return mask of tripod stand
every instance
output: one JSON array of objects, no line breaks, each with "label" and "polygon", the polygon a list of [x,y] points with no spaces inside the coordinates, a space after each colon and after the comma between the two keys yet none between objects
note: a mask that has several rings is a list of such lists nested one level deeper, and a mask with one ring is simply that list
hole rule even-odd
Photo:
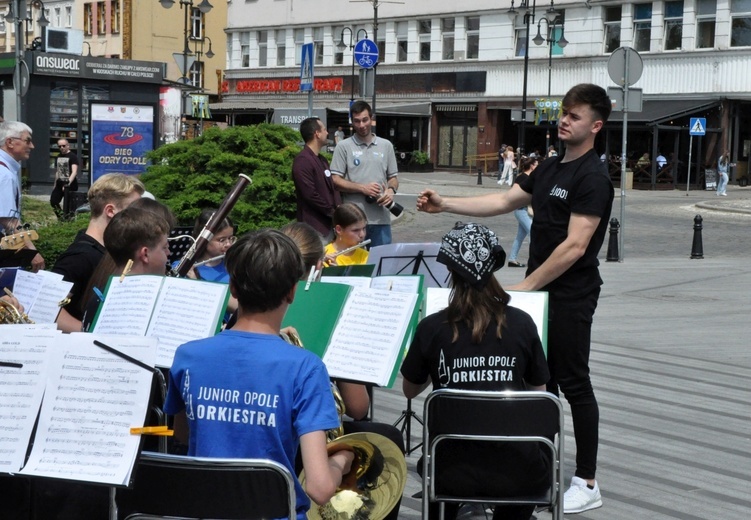
[{"label": "tripod stand", "polygon": [[405,439],[405,444],[406,454],[408,455],[422,446],[422,441],[413,448],[411,446],[411,421],[413,417],[420,425],[424,425],[423,421],[412,409],[412,399],[407,399],[407,406],[406,408],[395,422],[393,426],[399,428],[403,436],[406,434]]}]

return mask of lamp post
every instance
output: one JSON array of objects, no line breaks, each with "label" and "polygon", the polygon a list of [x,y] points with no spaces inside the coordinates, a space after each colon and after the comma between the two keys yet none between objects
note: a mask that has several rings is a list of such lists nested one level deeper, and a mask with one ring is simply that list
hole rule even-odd
[{"label": "lamp post", "polygon": [[[356,43],[361,39],[360,34],[364,32],[364,38],[368,39],[368,32],[364,29],[359,29],[355,35],[353,35],[353,29],[349,27],[344,27],[341,32],[340,36],[340,40],[336,47],[342,52],[344,49],[349,48],[352,54],[351,71],[351,84],[350,107],[354,100],[354,92],[355,76],[354,72],[355,66],[355,61],[353,49]],[[348,32],[349,38],[348,43],[345,43],[345,32]]]},{"label": "lamp post", "polygon": [[[189,75],[188,58],[193,55],[189,47],[190,33],[190,15],[193,8],[197,8],[202,14],[207,14],[213,7],[208,0],[203,0],[196,7],[193,0],[179,0],[180,10],[184,9],[184,47],[182,52],[183,58],[183,76],[180,78],[184,84],[189,84]],[[175,0],[158,0],[163,8],[169,9],[175,4]]]},{"label": "lamp post", "polygon": [[[564,48],[568,43],[564,35],[564,20],[562,15],[556,11],[551,5],[545,16],[541,17],[537,24],[537,34],[533,41],[538,46],[548,42],[549,47],[548,66],[548,86],[547,95],[549,100],[551,93],[552,69],[552,56],[553,46],[557,44],[560,48]],[[548,127],[546,131],[546,154],[550,144],[550,120],[547,120]],[[541,24],[544,20],[546,24],[546,37],[541,36]],[[561,27],[560,36],[556,37],[556,27]]]}]

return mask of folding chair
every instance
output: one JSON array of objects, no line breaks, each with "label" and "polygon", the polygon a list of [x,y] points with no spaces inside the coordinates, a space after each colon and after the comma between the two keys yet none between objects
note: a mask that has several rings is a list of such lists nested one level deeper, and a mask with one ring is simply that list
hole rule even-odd
[{"label": "folding chair", "polygon": [[[530,504],[549,507],[552,512],[552,519],[563,519],[563,476],[562,472],[563,436],[563,411],[559,399],[549,392],[529,391],[510,391],[496,392],[441,389],[431,393],[425,400],[423,437],[424,447],[423,470],[423,520],[428,520],[429,502],[440,502],[440,520],[444,517],[445,503]],[[460,496],[436,492],[436,448],[447,439],[462,441],[519,442],[538,442],[550,451],[550,489],[544,493],[514,497]]]},{"label": "folding chair", "polygon": [[189,519],[208,518],[226,520],[273,518],[296,518],[296,501],[293,477],[286,467],[274,461],[262,459],[218,459],[187,457],[157,453],[144,452],[141,456],[135,471],[132,488],[116,490],[111,508],[110,518],[121,520],[150,519],[173,517]]}]

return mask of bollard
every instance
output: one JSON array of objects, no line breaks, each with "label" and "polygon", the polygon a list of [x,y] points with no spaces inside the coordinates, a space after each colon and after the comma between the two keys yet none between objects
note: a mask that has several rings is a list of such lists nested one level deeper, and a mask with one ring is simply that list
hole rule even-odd
[{"label": "bollard", "polygon": [[479,168],[477,170],[477,185],[482,185],[482,170],[483,169]]},{"label": "bollard", "polygon": [[609,236],[609,240],[607,252],[606,261],[619,261],[618,233],[620,225],[618,220],[614,217],[610,221]]},{"label": "bollard", "polygon": [[692,248],[691,255],[690,259],[703,259],[703,254],[702,231],[703,228],[701,215],[696,215],[694,219],[694,231]]}]

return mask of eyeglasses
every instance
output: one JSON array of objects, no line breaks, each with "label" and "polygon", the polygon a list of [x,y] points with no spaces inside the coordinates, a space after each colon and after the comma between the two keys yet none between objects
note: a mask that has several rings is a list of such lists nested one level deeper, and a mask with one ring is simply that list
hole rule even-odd
[{"label": "eyeglasses", "polygon": [[227,244],[231,245],[235,243],[238,237],[234,236],[231,236],[227,237],[215,238],[215,239],[219,244],[223,245]]},{"label": "eyeglasses", "polygon": [[32,138],[30,137],[25,138],[17,137],[9,137],[9,139],[14,139],[18,140],[23,141],[27,144],[31,144],[32,142]]}]

